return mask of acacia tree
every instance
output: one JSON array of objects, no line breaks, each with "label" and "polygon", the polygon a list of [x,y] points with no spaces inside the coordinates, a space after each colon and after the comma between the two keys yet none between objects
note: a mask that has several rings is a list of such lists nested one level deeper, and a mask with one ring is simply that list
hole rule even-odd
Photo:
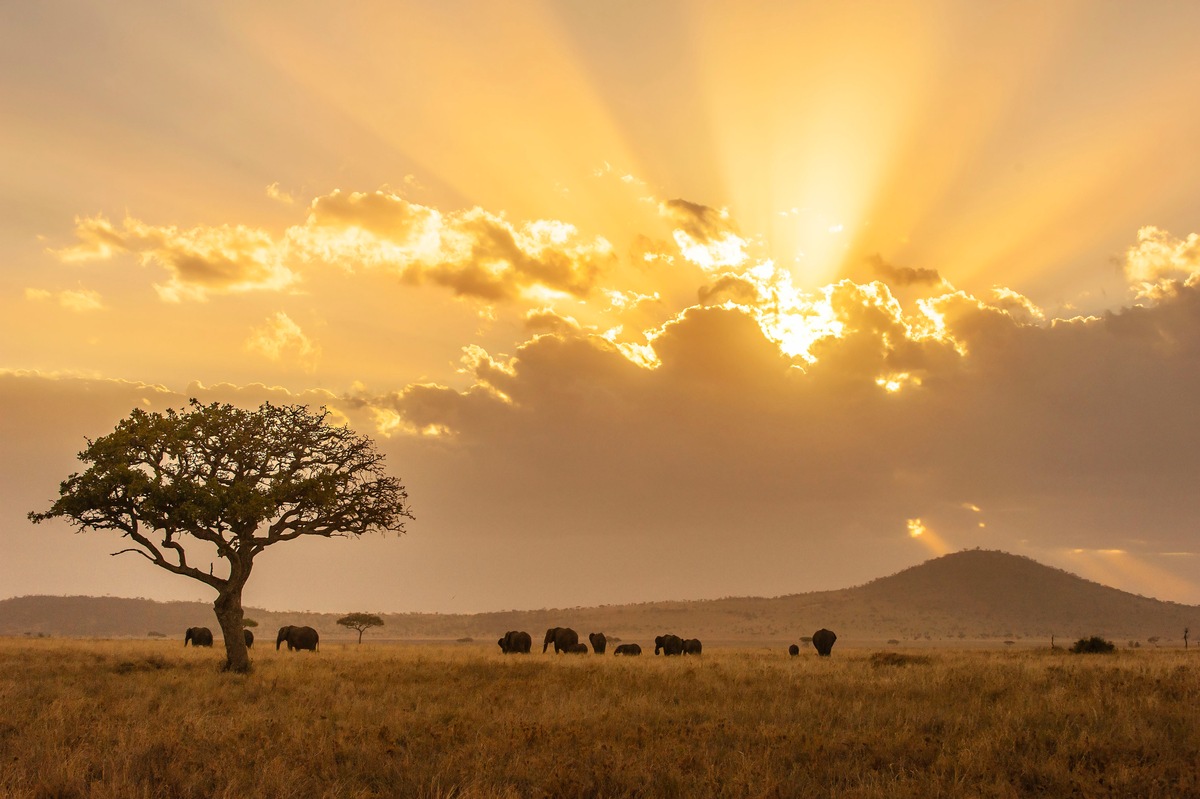
[{"label": "acacia tree", "polygon": [[349,628],[354,629],[358,631],[358,643],[361,644],[362,635],[365,630],[372,627],[383,626],[384,622],[378,615],[363,613],[351,613],[337,620],[336,624]]},{"label": "acacia tree", "polygon": [[[203,582],[218,592],[213,608],[224,636],[227,670],[248,672],[250,664],[243,636],[242,591],[250,576],[254,558],[269,546],[307,536],[358,536],[369,532],[404,531],[404,521],[412,518],[404,485],[384,472],[383,458],[369,438],[328,423],[329,411],[310,412],[307,406],[264,404],[254,411],[218,403],[203,405],[193,398],[189,408],[156,413],[135,409],[110,434],[91,441],[78,456],[89,468],[62,481],[59,497],[47,511],[28,514],[34,523],[61,516],[79,529],[118,531],[134,545],[113,554],[136,553],[167,571]],[[213,559],[206,570],[194,564],[204,558]]]}]

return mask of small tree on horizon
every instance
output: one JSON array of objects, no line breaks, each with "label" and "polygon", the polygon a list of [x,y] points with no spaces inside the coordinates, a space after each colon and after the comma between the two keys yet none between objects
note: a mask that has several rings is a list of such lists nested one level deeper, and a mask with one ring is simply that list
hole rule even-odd
[{"label": "small tree on horizon", "polygon": [[[61,516],[78,529],[115,530],[134,545],[111,554],[135,553],[167,571],[205,583],[218,592],[213,607],[225,641],[227,670],[244,673],[251,668],[243,633],[242,591],[252,572],[254,558],[269,546],[306,536],[358,536],[369,532],[404,531],[404,521],[412,518],[404,485],[384,473],[383,458],[369,438],[328,423],[328,409],[310,413],[307,406],[262,404],[256,411],[219,403],[203,405],[193,398],[188,409],[153,412],[135,409],[107,435],[88,442],[78,459],[90,465],[82,474],[72,474],[60,484],[60,496],[47,511],[28,513],[34,524]],[[212,558],[206,569],[193,563]],[[213,565],[225,562],[218,574]]]},{"label": "small tree on horizon", "polygon": [[349,628],[354,629],[358,631],[358,643],[361,644],[362,635],[365,630],[373,627],[379,627],[384,625],[384,621],[377,615],[365,613],[351,613],[337,620],[336,624]]}]

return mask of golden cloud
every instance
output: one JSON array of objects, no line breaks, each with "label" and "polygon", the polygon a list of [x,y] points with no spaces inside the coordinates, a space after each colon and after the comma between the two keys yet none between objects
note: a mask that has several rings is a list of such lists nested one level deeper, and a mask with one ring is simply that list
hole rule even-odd
[{"label": "golden cloud", "polygon": [[671,199],[660,204],[660,215],[677,225],[672,235],[681,253],[686,260],[707,270],[711,270],[740,265],[747,260],[746,247],[748,242],[740,236],[727,211],[713,208],[681,199]]},{"label": "golden cloud", "polygon": [[56,301],[61,307],[74,312],[83,312],[104,309],[102,297],[98,291],[81,289],[52,292],[48,290],[32,288],[26,288],[24,295],[27,300],[38,302],[45,301]]},{"label": "golden cloud", "polygon": [[[312,201],[304,224],[291,227],[279,238],[257,228],[229,225],[183,229],[172,226],[155,226],[130,217],[117,226],[102,216],[76,219],[76,244],[52,251],[64,262],[107,260],[119,254],[132,254],[166,269],[171,279],[155,287],[164,301],[203,300],[212,294],[288,289],[298,282],[297,265],[321,261],[352,271],[366,267],[392,270],[410,284],[430,283],[452,289],[456,294],[493,301],[545,294],[585,298],[594,290],[601,276],[616,263],[612,245],[602,237],[585,238],[573,225],[557,220],[535,220],[517,224],[479,207],[448,213],[410,202],[392,192],[350,193],[335,191]],[[284,196],[273,183],[267,194],[281,200]]]},{"label": "golden cloud", "polygon": [[278,312],[261,326],[254,329],[245,344],[247,351],[253,352],[279,363],[293,363],[310,372],[314,370],[319,354],[319,350],[295,322],[285,312]]},{"label": "golden cloud", "polygon": [[1138,231],[1137,244],[1127,249],[1124,267],[1126,275],[1138,297],[1153,298],[1159,297],[1178,285],[1194,285],[1200,281],[1200,235],[1193,233],[1183,240],[1175,238],[1168,232],[1153,226],[1145,226]]},{"label": "golden cloud", "polygon": [[155,226],[127,217],[119,227],[101,215],[76,220],[75,235],[79,241],[76,245],[52,251],[66,262],[106,260],[123,253],[135,254],[145,263],[156,263],[169,273],[168,283],[154,286],[163,300],[174,302],[189,299],[204,300],[211,294],[284,289],[294,284],[298,277],[284,264],[281,250],[267,232],[244,226],[197,227],[185,230],[170,226]]},{"label": "golden cloud", "polygon": [[491,300],[504,300],[545,290],[584,298],[594,289],[600,276],[616,262],[611,244],[602,238],[585,239],[572,224],[554,220],[538,220],[517,224],[478,207],[450,213],[422,206],[387,191],[348,194],[337,191],[313,201],[306,226],[288,231],[293,244],[310,260],[321,260],[347,268],[370,267],[391,269],[411,283],[429,282],[452,289],[457,294]]}]

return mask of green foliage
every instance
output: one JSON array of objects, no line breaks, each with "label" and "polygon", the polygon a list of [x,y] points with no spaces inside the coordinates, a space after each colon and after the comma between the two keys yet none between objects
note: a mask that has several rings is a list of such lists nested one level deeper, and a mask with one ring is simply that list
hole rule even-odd
[{"label": "green foliage", "polygon": [[1074,653],[1110,653],[1115,651],[1115,645],[1099,636],[1094,636],[1085,639],[1081,637],[1072,647],[1070,651]]},{"label": "green foliage", "polygon": [[[271,545],[305,536],[357,536],[368,532],[403,531],[405,520],[412,518],[404,485],[384,472],[383,458],[369,438],[328,423],[328,411],[310,412],[306,406],[264,404],[254,411],[220,403],[203,405],[193,398],[189,408],[158,413],[135,409],[107,435],[91,441],[78,456],[89,468],[68,477],[60,486],[60,496],[47,511],[28,514],[35,524],[59,516],[80,529],[115,530],[133,543],[123,551],[138,554],[162,569],[206,583],[219,593],[214,607],[225,637],[229,670],[246,671],[250,667],[242,637],[241,592],[251,572],[253,558]],[[199,561],[224,560],[223,573],[191,563],[188,555]]]},{"label": "green foliage", "polygon": [[[222,579],[187,563],[184,541],[191,538],[212,543],[220,557],[233,563],[250,559],[268,545],[305,535],[354,536],[373,531],[403,531],[404,520],[412,518],[403,485],[383,472],[383,457],[368,438],[327,424],[328,411],[310,412],[305,405],[278,406],[267,403],[252,411],[218,403],[203,405],[192,399],[191,410],[152,413],[137,408],[109,434],[90,442],[78,459],[91,465],[81,474],[73,474],[60,485],[60,496],[48,511],[28,514],[33,523],[60,516],[81,529],[115,529],[137,545],[131,549],[163,568],[220,587]],[[150,538],[150,530],[162,533],[161,545]]]}]

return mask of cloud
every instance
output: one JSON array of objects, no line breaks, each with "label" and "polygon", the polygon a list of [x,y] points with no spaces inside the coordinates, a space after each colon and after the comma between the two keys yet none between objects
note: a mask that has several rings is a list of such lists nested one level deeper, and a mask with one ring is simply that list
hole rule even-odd
[{"label": "cloud", "polygon": [[743,276],[735,275],[723,275],[711,284],[701,286],[698,291],[698,296],[701,304],[707,305],[728,302],[744,305],[754,305],[760,303],[761,297],[757,283]]},{"label": "cloud", "polygon": [[1193,233],[1183,240],[1175,238],[1168,232],[1153,226],[1145,226],[1138,231],[1137,243],[1126,251],[1124,267],[1126,276],[1138,297],[1155,298],[1179,285],[1194,285],[1200,281],[1200,235]]},{"label": "cloud", "polygon": [[603,238],[584,238],[573,225],[555,220],[538,220],[516,224],[478,207],[447,213],[411,202],[391,192],[347,193],[336,191],[313,201],[306,226],[290,230],[291,238],[309,259],[321,259],[348,269],[367,267],[391,269],[413,284],[428,282],[451,289],[457,294],[493,301],[506,300],[543,291],[586,298],[593,290],[602,274],[616,263],[612,245]]},{"label": "cloud", "polygon": [[530,310],[524,317],[525,329],[535,333],[542,332],[564,332],[581,330],[582,327],[577,320],[572,317],[560,314],[549,308]]},{"label": "cloud", "polygon": [[747,260],[746,240],[740,237],[727,212],[681,199],[673,199],[660,203],[660,214],[675,225],[674,239],[685,259],[708,270],[740,265]]},{"label": "cloud", "polygon": [[61,307],[74,312],[84,312],[104,309],[103,299],[98,291],[82,289],[53,292],[48,290],[32,288],[26,288],[25,293],[25,298],[30,301],[40,302],[45,301],[56,301]]},{"label": "cloud", "polygon": [[267,232],[244,226],[196,227],[184,230],[171,226],[155,226],[127,217],[119,227],[101,215],[76,220],[75,234],[78,244],[53,251],[61,260],[68,262],[107,260],[124,253],[138,255],[143,263],[156,263],[168,272],[169,282],[154,286],[164,301],[177,302],[185,299],[206,300],[210,295],[265,290],[277,291],[290,287],[298,278],[284,263],[283,253]]},{"label": "cloud", "polygon": [[275,182],[266,187],[265,193],[270,198],[285,205],[293,205],[296,199],[289,193],[281,189],[278,182]]},{"label": "cloud", "polygon": [[900,287],[912,285],[935,285],[944,284],[943,280],[937,271],[932,269],[894,266],[886,261],[878,254],[873,254],[866,259],[873,269],[876,275],[882,278],[884,282],[894,287]]},{"label": "cloud", "polygon": [[[107,260],[121,254],[134,254],[167,270],[170,281],[155,286],[161,298],[171,302],[259,290],[282,291],[299,283],[298,267],[320,261],[352,272],[366,267],[393,271],[409,284],[430,283],[451,289],[456,294],[494,302],[522,298],[544,299],[548,296],[588,297],[617,260],[611,244],[602,237],[584,237],[573,225],[557,220],[536,220],[518,223],[478,207],[447,213],[409,201],[389,191],[347,193],[336,190],[311,202],[305,221],[276,237],[264,230],[243,226],[200,226],[189,229],[152,225],[130,217],[117,226],[101,215],[76,220],[76,244],[51,251],[65,262]],[[267,192],[278,199],[285,196],[272,186]]]},{"label": "cloud", "polygon": [[254,329],[245,344],[247,350],[261,355],[275,362],[292,362],[310,372],[314,370],[320,351],[303,332],[299,326],[285,312],[278,312],[261,326]]},{"label": "cloud", "polygon": [[[452,441],[480,474],[506,475],[488,490],[554,497],[580,517],[611,519],[603,504],[614,500],[639,527],[735,524],[753,518],[766,527],[745,534],[762,544],[783,548],[790,535],[802,535],[810,546],[816,528],[854,542],[855,551],[871,540],[884,550],[901,546],[906,520],[919,518],[947,550],[978,545],[1012,549],[1090,544],[1129,549],[1135,536],[1155,551],[1185,551],[1200,504],[1188,481],[1200,468],[1200,443],[1191,434],[1191,398],[1200,387],[1200,288],[1187,288],[1154,308],[1130,308],[1102,318],[1040,321],[1023,297],[978,298],[954,291],[913,309],[901,307],[883,285],[841,281],[824,295],[839,332],[818,339],[811,362],[788,356],[762,326],[754,309],[732,305],[689,308],[646,335],[655,356],[650,368],[604,337],[566,325],[549,326],[501,360],[477,348],[464,365],[472,384],[463,390],[428,383],[386,396],[360,396],[364,405],[385,408],[413,431],[436,431],[440,440]],[[715,517],[702,522],[680,508],[709,508]],[[974,509],[988,507],[986,527]]]}]

